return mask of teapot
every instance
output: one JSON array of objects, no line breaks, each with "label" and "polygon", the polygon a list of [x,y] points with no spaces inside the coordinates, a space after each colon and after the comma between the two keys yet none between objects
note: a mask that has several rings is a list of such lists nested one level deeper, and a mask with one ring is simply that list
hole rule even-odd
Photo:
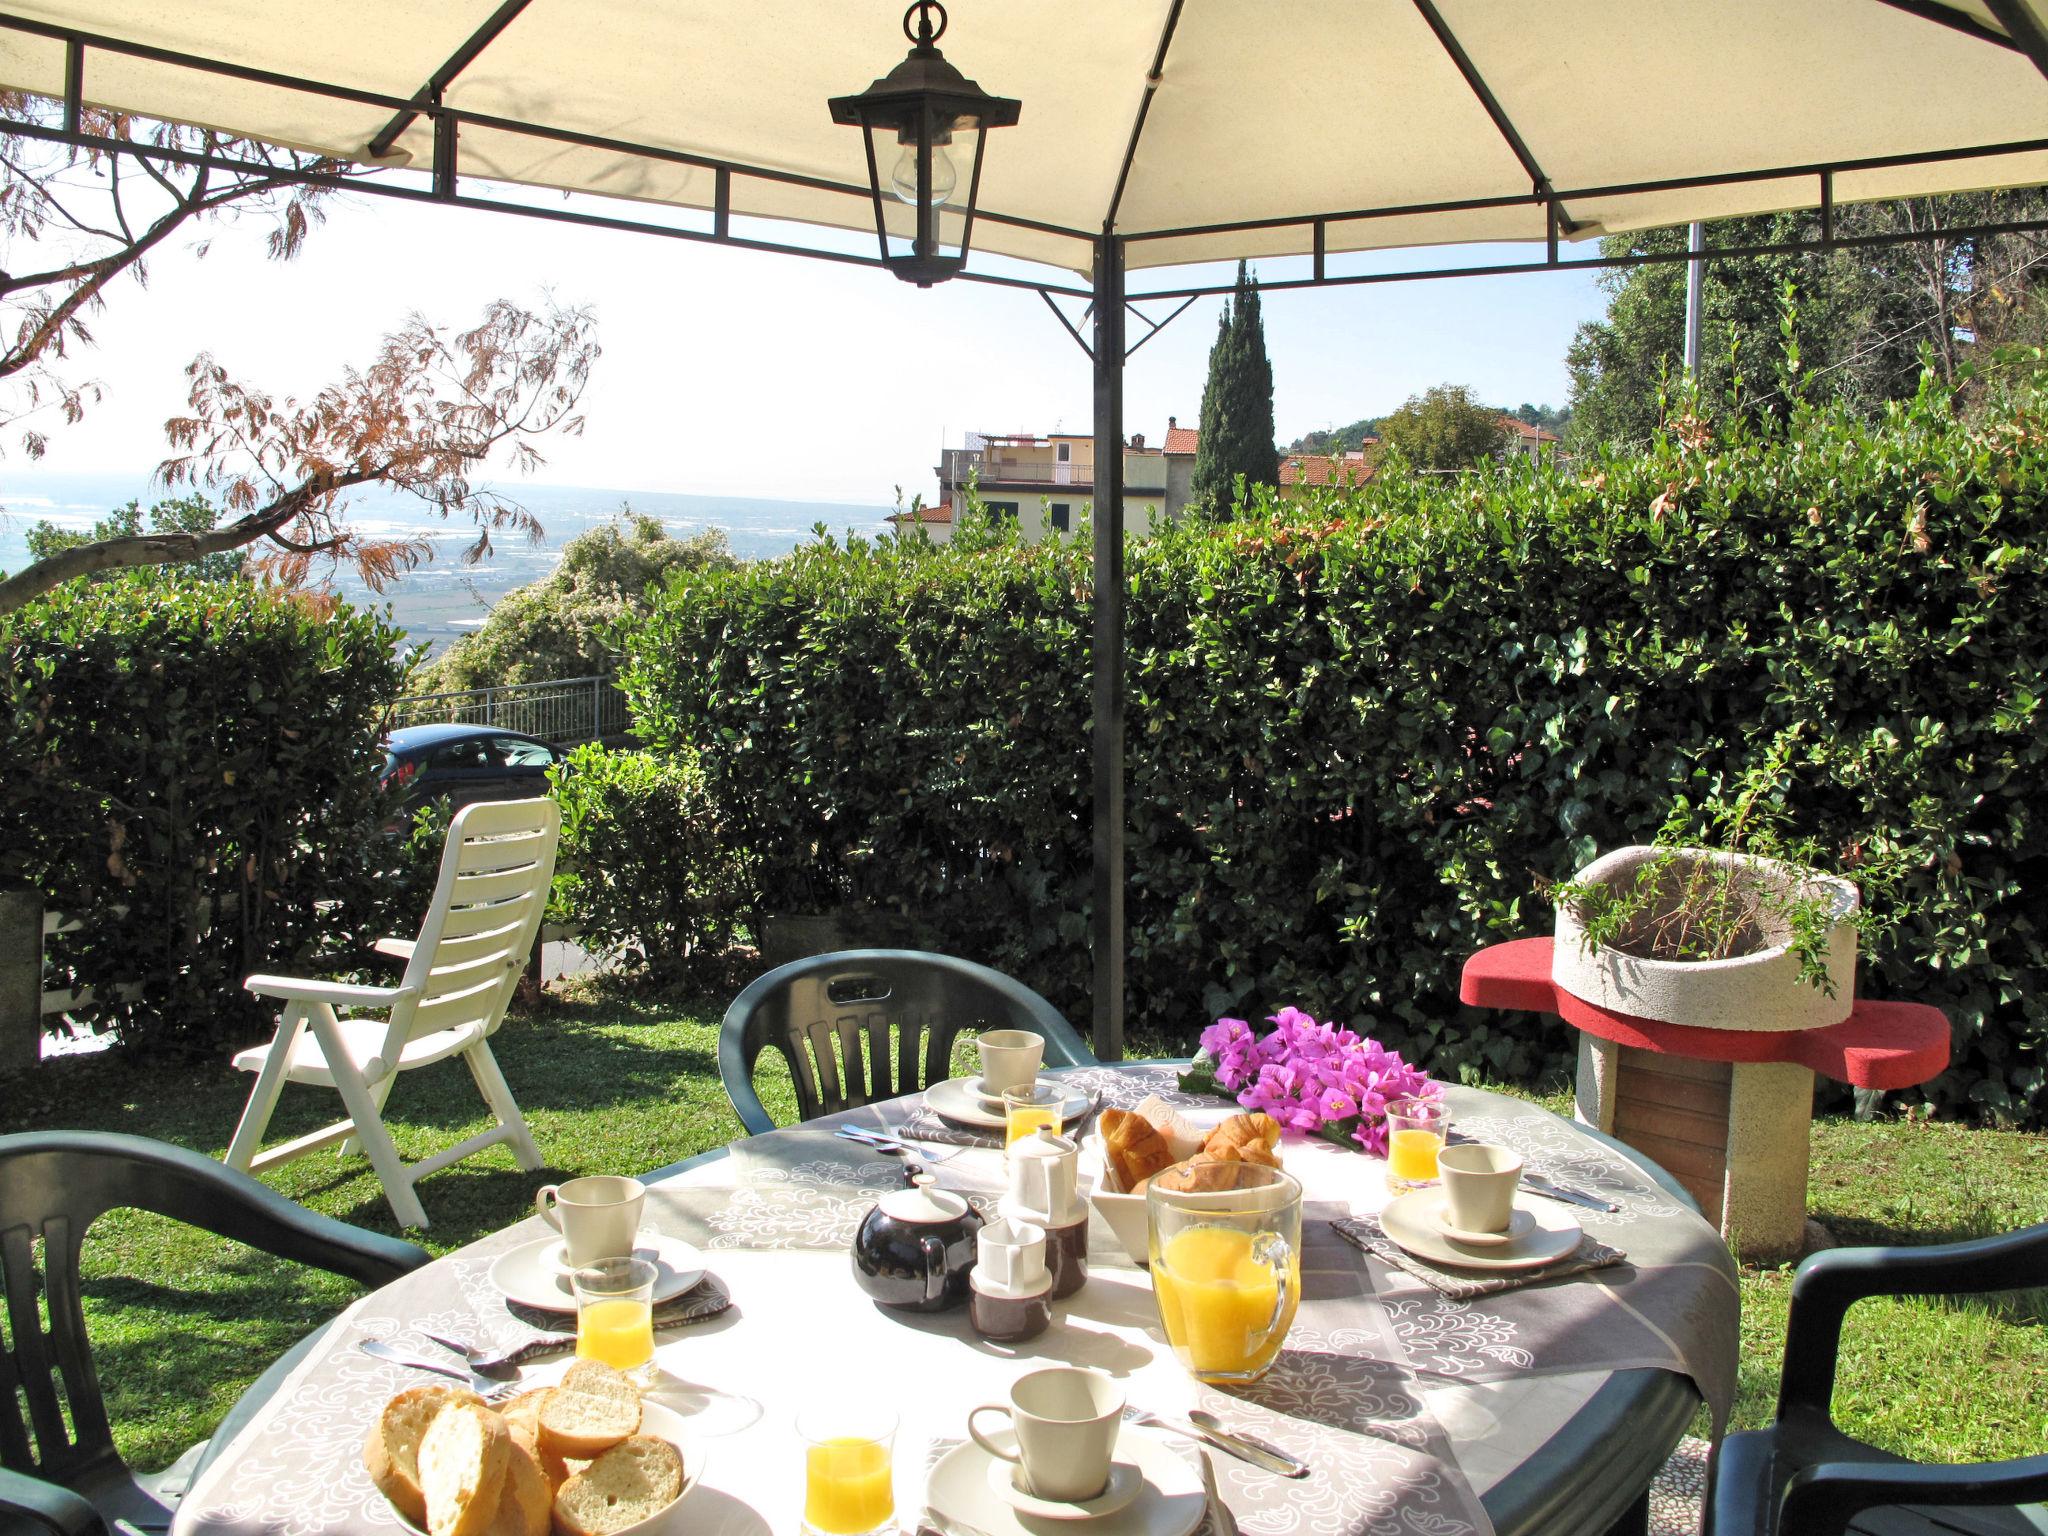
[{"label": "teapot", "polygon": [[984,1219],[962,1195],[939,1189],[927,1178],[910,1187],[885,1194],[864,1216],[852,1242],[852,1264],[856,1283],[879,1304],[907,1311],[936,1313],[965,1303],[977,1254],[976,1239]]}]

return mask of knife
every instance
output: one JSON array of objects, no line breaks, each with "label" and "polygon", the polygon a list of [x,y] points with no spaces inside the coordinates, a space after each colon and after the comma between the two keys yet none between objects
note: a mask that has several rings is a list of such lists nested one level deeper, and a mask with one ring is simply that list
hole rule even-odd
[{"label": "knife", "polygon": [[1522,1187],[1535,1194],[1562,1202],[1608,1213],[1617,1213],[1622,1209],[1620,1205],[1570,1187],[1557,1184],[1541,1176],[1524,1173]]},{"label": "knife", "polygon": [[1200,1409],[1189,1410],[1188,1418],[1201,1435],[1220,1448],[1268,1471],[1292,1478],[1306,1477],[1311,1470],[1305,1463],[1227,1430],[1215,1416]]}]

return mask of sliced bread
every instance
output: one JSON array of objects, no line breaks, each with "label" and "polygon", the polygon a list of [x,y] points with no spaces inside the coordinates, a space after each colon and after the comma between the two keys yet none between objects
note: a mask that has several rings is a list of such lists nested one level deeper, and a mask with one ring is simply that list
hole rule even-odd
[{"label": "sliced bread", "polygon": [[496,1508],[488,1528],[489,1536],[548,1536],[554,1491],[545,1476],[536,1454],[529,1444],[514,1433],[510,1442],[506,1473],[499,1486]]},{"label": "sliced bread", "polygon": [[421,1528],[427,1521],[425,1499],[419,1480],[418,1457],[420,1443],[433,1417],[448,1403],[481,1404],[481,1399],[463,1388],[422,1386],[404,1390],[389,1400],[368,1433],[363,1452],[365,1465],[373,1482],[405,1520]]},{"label": "sliced bread", "polygon": [[556,1493],[553,1515],[555,1530],[562,1536],[613,1536],[660,1513],[680,1495],[685,1474],[680,1453],[669,1441],[653,1436],[635,1434],[598,1456],[587,1468],[569,1479]]},{"label": "sliced bread", "polygon": [[551,1388],[541,1387],[520,1394],[504,1404],[498,1410],[515,1438],[520,1439],[531,1448],[538,1447],[540,1411]]},{"label": "sliced bread", "polygon": [[579,1360],[569,1368],[559,1385],[550,1392],[538,1412],[541,1448],[562,1457],[593,1458],[637,1432],[641,1421],[641,1395],[625,1375],[597,1361]]},{"label": "sliced bread", "polygon": [[485,1536],[496,1512],[499,1491],[506,1478],[512,1438],[502,1418],[479,1403],[457,1403],[444,1406],[433,1418],[419,1444],[418,1465],[429,1536]]}]

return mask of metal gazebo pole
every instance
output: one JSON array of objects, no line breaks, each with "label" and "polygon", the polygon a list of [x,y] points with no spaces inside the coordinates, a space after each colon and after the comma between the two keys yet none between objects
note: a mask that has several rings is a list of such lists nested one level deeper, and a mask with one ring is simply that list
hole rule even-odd
[{"label": "metal gazebo pole", "polygon": [[1700,359],[1703,275],[1703,223],[1694,220],[1689,227],[1686,302],[1683,360],[1686,373],[1697,380]]},{"label": "metal gazebo pole", "polygon": [[1094,468],[1091,527],[1093,545],[1092,654],[1093,673],[1091,747],[1093,801],[1092,950],[1092,1034],[1095,1053],[1105,1061],[1122,1058],[1125,1005],[1124,629],[1123,402],[1126,314],[1123,242],[1107,224],[1096,245],[1094,262],[1093,427]]}]

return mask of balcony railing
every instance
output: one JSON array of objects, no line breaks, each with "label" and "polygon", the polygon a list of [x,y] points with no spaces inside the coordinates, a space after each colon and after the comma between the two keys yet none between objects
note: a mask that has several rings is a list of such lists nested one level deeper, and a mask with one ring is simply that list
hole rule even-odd
[{"label": "balcony railing", "polygon": [[563,746],[621,735],[627,730],[626,700],[609,676],[592,676],[459,691],[403,696],[395,702],[393,728],[443,722],[473,723],[513,730]]}]

